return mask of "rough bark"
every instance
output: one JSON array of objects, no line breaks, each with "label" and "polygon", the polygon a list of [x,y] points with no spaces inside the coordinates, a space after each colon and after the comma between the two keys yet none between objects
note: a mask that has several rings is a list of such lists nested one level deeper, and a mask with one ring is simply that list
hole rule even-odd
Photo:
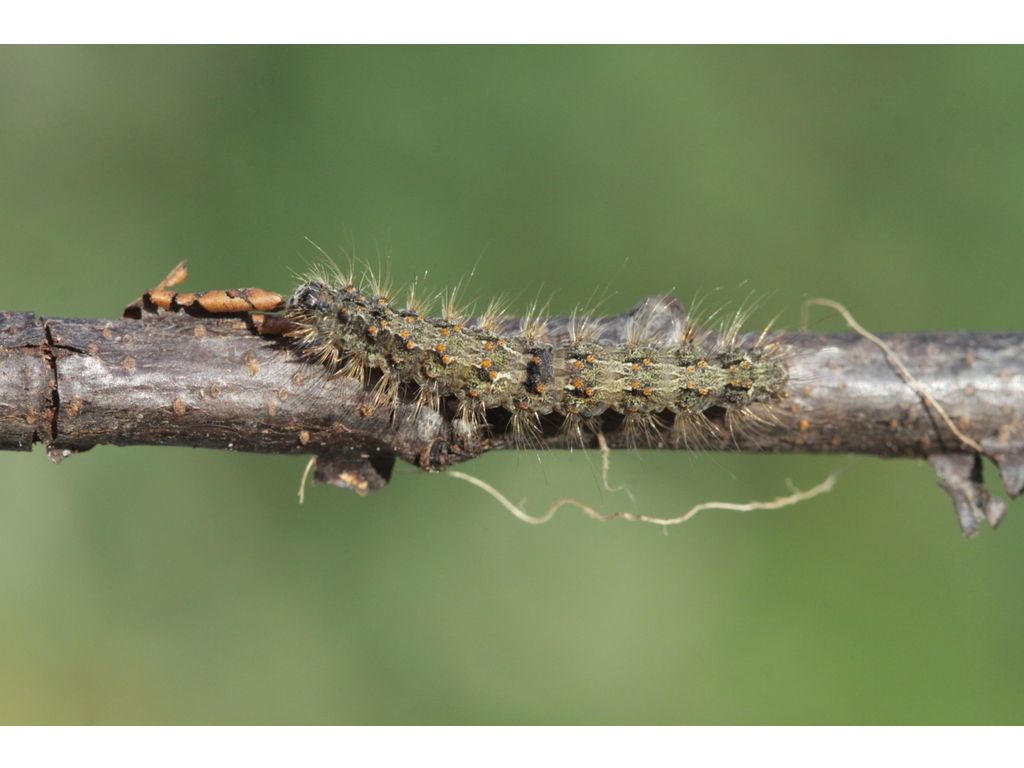
[{"label": "rough bark", "polygon": [[[395,411],[375,409],[359,381],[326,377],[317,367],[297,359],[281,341],[256,334],[246,316],[212,318],[177,314],[144,314],[140,319],[106,320],[37,317],[31,314],[0,313],[0,449],[27,450],[42,442],[55,460],[97,445],[172,445],[317,456],[317,479],[364,493],[385,486],[396,457],[434,471],[489,451],[511,447],[500,427],[472,441],[454,432],[451,419],[404,402]],[[735,432],[704,448],[739,451],[856,453],[929,459],[952,497],[964,532],[975,533],[980,519],[996,525],[1007,508],[1004,499],[990,496],[980,483],[980,461],[897,374],[877,346],[855,334],[781,335],[790,365],[790,394],[763,428]],[[999,468],[1009,495],[1024,493],[1024,333],[932,334],[889,334],[885,340],[964,432],[977,441]],[[601,426],[611,448],[626,444],[620,420],[610,414]],[[563,446],[554,422],[543,439],[551,447]],[[624,323],[624,316],[603,321],[608,334]]]}]

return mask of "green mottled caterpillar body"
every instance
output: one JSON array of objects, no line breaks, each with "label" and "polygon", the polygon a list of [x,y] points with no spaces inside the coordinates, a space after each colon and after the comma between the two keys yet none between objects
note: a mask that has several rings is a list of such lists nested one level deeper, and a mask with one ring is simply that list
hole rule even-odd
[{"label": "green mottled caterpillar body", "polygon": [[370,370],[379,374],[374,390],[378,404],[395,404],[403,390],[414,389],[420,403],[434,409],[449,401],[463,427],[474,428],[485,423],[488,410],[505,409],[514,439],[528,445],[541,429],[541,417],[557,414],[568,439],[582,440],[583,430],[596,429],[595,420],[608,411],[622,415],[627,432],[636,443],[658,439],[666,415],[674,414],[672,436],[683,442],[697,441],[718,429],[707,414],[717,410],[729,419],[747,413],[751,404],[776,402],[785,396],[787,371],[776,344],[740,337],[738,323],[718,334],[695,329],[673,299],[648,300],[612,328],[610,321],[583,319],[546,320],[534,317],[514,321],[493,310],[478,318],[461,317],[449,304],[439,317],[428,317],[414,305],[397,309],[380,289],[362,290],[346,280],[320,280],[303,283],[290,299],[286,313],[294,328],[290,335],[300,352],[337,373],[365,379]]}]

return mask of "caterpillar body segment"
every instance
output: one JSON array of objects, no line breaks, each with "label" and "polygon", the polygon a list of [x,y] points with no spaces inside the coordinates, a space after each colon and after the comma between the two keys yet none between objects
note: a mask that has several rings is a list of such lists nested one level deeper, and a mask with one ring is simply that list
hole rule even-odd
[{"label": "caterpillar body segment", "polygon": [[717,334],[695,328],[672,298],[648,299],[631,314],[624,329],[612,334],[602,321],[575,317],[559,324],[532,313],[527,321],[512,322],[491,310],[480,321],[471,319],[447,304],[441,317],[429,317],[419,308],[396,308],[387,296],[350,284],[313,279],[300,285],[284,309],[292,330],[288,333],[299,353],[337,373],[366,381],[369,370],[378,372],[374,396],[379,405],[395,405],[403,389],[414,389],[421,407],[438,408],[442,401],[452,401],[457,417],[472,430],[485,423],[488,411],[507,410],[510,429],[519,444],[530,444],[540,434],[542,417],[558,416],[568,443],[582,442],[584,433],[594,430],[597,419],[610,411],[621,416],[630,439],[639,445],[655,442],[668,425],[671,438],[690,448],[718,435],[718,427],[707,415],[719,408],[731,431],[755,403],[770,404],[785,397],[788,375],[778,344],[765,344],[764,337],[749,343],[732,321],[727,333]]}]

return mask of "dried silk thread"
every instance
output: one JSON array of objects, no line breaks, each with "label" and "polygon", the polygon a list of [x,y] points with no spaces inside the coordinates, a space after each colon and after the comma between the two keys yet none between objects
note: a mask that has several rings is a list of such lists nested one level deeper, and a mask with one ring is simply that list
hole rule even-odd
[{"label": "dried silk thread", "polygon": [[802,327],[807,329],[810,306],[821,306],[830,308],[839,313],[850,328],[879,348],[907,385],[921,398],[924,406],[933,408],[954,435],[960,440],[962,444],[978,454],[986,455],[985,451],[978,442],[963,432],[954,422],[946,410],[928,389],[914,377],[902,360],[888,344],[876,335],[868,331],[856,320],[845,306],[834,300],[819,298],[805,301],[802,310]]},{"label": "dried silk thread", "polygon": [[541,434],[541,417],[558,417],[568,441],[582,441],[585,431],[597,431],[597,419],[607,412],[620,413],[627,436],[636,444],[656,441],[667,419],[671,419],[671,440],[687,443],[713,435],[719,428],[707,414],[717,411],[730,426],[747,415],[753,419],[752,404],[770,404],[785,397],[788,374],[778,343],[740,335],[741,312],[727,327],[716,332],[698,328],[671,298],[648,300],[617,325],[587,317],[552,320],[531,313],[521,319],[510,318],[493,307],[479,317],[471,318],[448,298],[437,317],[431,317],[422,303],[412,300],[403,309],[394,306],[388,292],[378,285],[358,287],[346,276],[321,274],[302,283],[287,304],[286,314],[293,328],[289,335],[300,353],[335,373],[367,381],[374,371],[373,391],[378,405],[394,407],[403,392],[412,391],[420,406],[436,409],[447,403],[462,427],[473,430],[487,423],[489,410],[507,411],[510,431],[518,444],[529,445]]},{"label": "dried silk thread", "polygon": [[687,523],[702,511],[719,510],[744,512],[762,510],[776,510],[795,505],[832,491],[841,474],[840,470],[833,471],[826,479],[806,491],[793,488],[791,494],[766,501],[755,501],[744,503],[709,501],[694,505],[682,514],[671,518],[653,516],[626,511],[613,513],[603,513],[577,499],[571,498],[561,498],[552,503],[543,515],[533,516],[514,503],[490,484],[471,475],[451,469],[449,475],[477,487],[489,495],[517,519],[531,525],[541,525],[550,522],[562,507],[575,507],[592,519],[602,522],[617,520],[648,523],[665,527]]}]

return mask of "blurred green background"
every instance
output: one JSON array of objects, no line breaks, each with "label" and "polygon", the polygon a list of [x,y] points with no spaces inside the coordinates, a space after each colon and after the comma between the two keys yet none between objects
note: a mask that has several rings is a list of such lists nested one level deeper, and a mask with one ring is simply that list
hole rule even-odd
[{"label": "blurred green background", "polygon": [[[476,268],[474,294],[507,293],[520,309],[539,291],[563,314],[598,292],[611,313],[673,285],[684,298],[720,287],[723,299],[765,296],[755,323],[781,311],[783,328],[796,326],[800,301],[818,294],[844,301],[871,330],[1020,329],[1021,246],[1024,242],[1024,50],[1017,48],[12,48],[0,49],[0,309],[110,318],[182,258],[190,259],[193,289],[253,285],[287,291],[316,253],[306,236],[331,253],[386,258],[399,281],[427,271],[438,289]],[[542,528],[520,524],[479,491],[450,477],[400,467],[388,489],[367,499],[322,486],[295,502],[304,459],[195,450],[103,447],[53,467],[42,452],[0,455],[0,722],[22,723],[1019,723],[1024,712],[1023,505],[1015,503],[1002,530],[962,541],[949,503],[923,462],[860,459],[832,494],[788,510],[752,514],[708,513],[670,531],[626,523],[600,524],[568,510]],[[701,500],[768,498],[821,480],[842,457],[616,453],[612,480],[630,486],[640,512],[671,516]],[[572,494],[611,512],[630,500],[602,492],[595,455],[492,454],[465,467],[538,514],[556,497]],[[816,327],[842,326],[822,309]]]}]

